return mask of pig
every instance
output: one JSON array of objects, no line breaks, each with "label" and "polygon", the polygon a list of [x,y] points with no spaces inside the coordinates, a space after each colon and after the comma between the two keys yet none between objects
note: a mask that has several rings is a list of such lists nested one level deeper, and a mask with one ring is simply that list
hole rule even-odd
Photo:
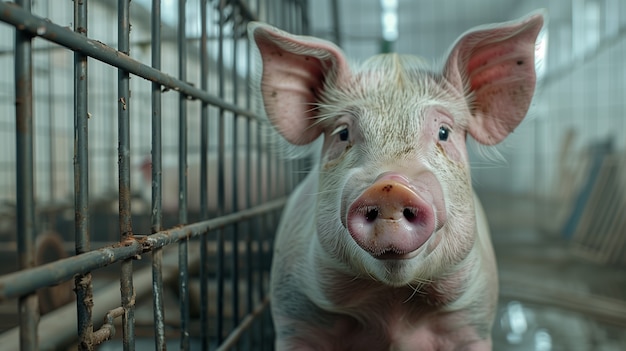
[{"label": "pig", "polygon": [[289,197],[276,235],[270,279],[271,311],[276,331],[276,350],[488,350],[492,349],[491,332],[498,296],[497,270],[485,214],[472,187],[466,142],[467,134],[483,145],[496,145],[515,129],[528,112],[536,86],[535,45],[546,15],[540,10],[515,21],[479,27],[462,34],[438,68],[430,68],[422,58],[392,53],[374,56],[358,66],[349,62],[339,47],[322,39],[292,35],[262,23],[249,23],[248,34],[262,65],[254,84],[260,95],[261,109],[271,125],[290,145],[310,145],[317,163]]}]

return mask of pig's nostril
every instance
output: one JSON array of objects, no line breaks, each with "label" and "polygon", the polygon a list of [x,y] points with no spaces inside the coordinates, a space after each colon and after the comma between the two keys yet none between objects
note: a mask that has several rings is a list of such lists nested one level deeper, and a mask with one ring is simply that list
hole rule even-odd
[{"label": "pig's nostril", "polygon": [[406,220],[410,222],[413,222],[417,220],[417,210],[413,208],[405,208],[403,211],[403,215]]},{"label": "pig's nostril", "polygon": [[375,221],[378,216],[379,212],[377,208],[371,208],[373,209],[368,209],[365,215],[366,220],[369,222],[371,222]]}]

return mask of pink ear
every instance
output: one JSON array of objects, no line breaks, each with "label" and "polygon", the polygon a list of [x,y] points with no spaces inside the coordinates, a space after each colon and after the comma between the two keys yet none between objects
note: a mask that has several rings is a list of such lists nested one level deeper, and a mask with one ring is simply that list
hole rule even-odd
[{"label": "pink ear", "polygon": [[265,110],[270,121],[286,140],[293,144],[302,145],[310,143],[322,133],[322,128],[316,122],[316,113],[317,103],[327,87],[335,84],[349,73],[349,69],[341,50],[330,42],[310,37],[294,36],[267,25],[256,22],[251,22],[248,27],[249,36],[258,47],[262,61],[261,91]]},{"label": "pink ear", "polygon": [[472,30],[461,37],[454,46],[449,56],[444,69],[444,76],[461,92],[465,94],[473,118],[469,122],[469,132],[477,141],[489,145],[499,143],[518,126],[526,114],[533,96],[536,82],[535,65],[535,42],[544,21],[543,13],[535,13],[520,20]]}]

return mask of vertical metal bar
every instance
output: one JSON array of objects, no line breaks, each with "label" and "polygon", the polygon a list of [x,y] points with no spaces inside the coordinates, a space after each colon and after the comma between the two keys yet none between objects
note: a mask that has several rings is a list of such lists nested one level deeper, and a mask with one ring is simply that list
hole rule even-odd
[{"label": "vertical metal bar", "polygon": [[[188,220],[187,217],[187,97],[181,94],[179,97],[179,167],[178,171],[179,187],[179,224],[186,224]],[[189,303],[188,280],[188,246],[189,238],[180,241],[178,247],[179,269],[179,293],[181,322],[180,333],[181,331],[180,346],[180,350],[189,350]],[[186,38],[186,0],[179,0],[178,13],[178,37],[179,69],[179,77],[182,81],[186,80],[187,51]]]},{"label": "vertical metal bar", "polygon": [[[257,179],[255,183],[257,188],[257,203],[264,200],[267,201],[270,197],[270,192],[269,190],[262,181],[263,177],[268,175],[266,173],[269,166],[269,163],[265,156],[263,149],[265,145],[263,135],[261,124],[257,124],[256,132],[257,147],[256,149],[258,162],[257,167]],[[255,240],[257,244],[256,261],[257,272],[256,273],[258,277],[256,284],[259,302],[265,298],[264,293],[264,282],[263,247],[263,233],[265,225],[265,221],[266,215],[262,215],[257,218],[257,225],[255,231]],[[265,336],[264,338],[266,322],[262,318],[259,324],[260,334],[259,343],[264,346]],[[265,189],[266,197],[263,197],[263,189]],[[266,167],[263,167],[264,163]]]},{"label": "vertical metal bar", "polygon": [[301,17],[300,15],[302,26],[302,34],[305,35],[310,35],[311,30],[310,29],[310,25],[308,13],[308,1],[306,0],[301,0],[300,5],[301,3]]},{"label": "vertical metal bar", "polygon": [[[216,269],[217,291],[217,319],[216,323],[217,335],[217,343],[221,344],[224,338],[224,240],[224,232],[221,228],[217,233],[217,265]],[[225,182],[224,175],[224,164],[225,142],[224,138],[225,130],[224,122],[225,122],[224,110],[220,108],[218,119],[218,175],[217,200],[218,214],[221,215],[224,211],[225,197],[224,186]],[[224,52],[224,30],[223,26],[224,22],[224,0],[220,0],[218,10],[219,25],[218,30],[218,56],[217,60],[218,82],[218,96],[223,100],[225,87],[224,84],[224,64],[223,60]]]},{"label": "vertical metal bar", "polygon": [[342,42],[341,30],[340,25],[340,19],[339,0],[331,0],[331,9],[332,23],[334,35],[334,40],[336,45],[341,46]]},{"label": "vertical metal bar", "polygon": [[[75,145],[74,154],[75,213],[75,251],[76,255],[90,251],[89,195],[88,122],[88,77],[87,56],[74,52],[74,131]],[[77,299],[77,309],[79,346],[79,350],[93,350],[93,322],[92,317],[93,299],[92,276],[90,272],[85,274],[78,274],[75,278],[75,288]],[[87,1],[74,1],[74,14],[75,32],[81,35],[87,36]]]},{"label": "vertical metal bar", "polygon": [[[232,318],[232,326],[238,326],[240,314],[239,307],[239,277],[238,262],[239,258],[238,251],[239,232],[240,227],[239,223],[233,223],[231,264]],[[239,185],[238,164],[238,145],[239,141],[238,132],[238,118],[237,114],[233,114],[232,125],[232,159],[231,163],[232,169],[231,175],[232,179],[231,183],[232,211],[236,212],[239,206],[238,199]],[[238,58],[238,25],[237,21],[233,21],[232,38],[232,75],[231,75],[233,90],[232,100],[236,106],[238,103],[238,74],[237,70]],[[237,19],[239,7],[233,5],[233,17]]]},{"label": "vertical metal bar", "polygon": [[[152,233],[156,233],[162,229],[162,119],[161,107],[162,103],[161,88],[160,84],[156,83],[152,83],[151,99],[152,105],[152,149],[151,153],[152,173],[152,194],[151,229]],[[163,248],[158,248],[152,252],[153,309],[154,316],[155,350],[162,351],[166,350],[164,323],[163,276],[162,270],[163,252]],[[161,0],[152,0],[152,14],[151,25],[152,35],[151,44],[152,68],[161,69]]]},{"label": "vertical metal bar", "polygon": [[[47,53],[48,88],[48,100],[47,102],[49,114],[48,141],[48,156],[49,163],[48,170],[48,192],[49,202],[53,203],[55,199],[55,193],[56,173],[55,167],[57,164],[55,155],[56,155],[55,141],[56,137],[55,128],[55,114],[54,101],[56,89],[53,71],[54,62],[53,59],[53,51],[49,50]],[[46,2],[46,14],[49,19],[51,17],[50,4]]]},{"label": "vertical metal bar", "polygon": [[[201,336],[202,350],[209,350],[209,295],[208,286],[209,282],[208,277],[210,270],[208,252],[208,234],[201,235],[200,274],[201,285],[200,289],[201,297],[200,315],[201,323]],[[208,145],[208,113],[209,105],[203,101],[201,106],[200,149],[200,202],[201,220],[208,219],[208,161],[207,157]],[[208,92],[208,76],[209,70],[208,66],[209,60],[208,56],[207,13],[207,7],[206,0],[200,0],[201,26],[200,58],[201,64],[201,89]]]},{"label": "vertical metal bar", "polygon": [[[247,221],[247,227],[245,241],[245,252],[246,292],[246,314],[251,315],[254,309],[254,292],[253,288],[254,280],[252,260],[253,260],[252,243],[252,235],[254,230],[256,230],[256,218]],[[252,194],[253,190],[252,179],[258,178],[260,174],[253,175],[256,170],[252,168],[252,120],[248,118],[245,125],[245,154],[246,194],[245,207],[248,208],[252,207]],[[247,39],[245,42],[246,60],[246,69],[245,76],[246,82],[245,86],[246,110],[252,109],[251,87],[251,50],[250,43]],[[256,332],[256,322],[252,327],[246,339],[246,344],[243,349],[251,349],[254,344],[254,339]]]},{"label": "vertical metal bar", "polygon": [[[26,33],[16,29],[15,40],[15,69],[16,137],[16,164],[17,226],[18,266],[21,270],[35,266],[34,246],[35,234],[35,203],[34,194],[33,115],[32,84],[32,37]],[[20,344],[21,350],[38,350],[37,330],[39,319],[38,302],[36,292],[26,295],[20,296],[18,303],[19,308]],[[27,11],[31,11],[31,0],[19,0],[17,4]]]},{"label": "vertical metal bar", "polygon": [[[250,290],[253,290],[253,286],[257,288],[253,293],[258,295],[258,300],[263,301],[263,267],[261,264],[262,246],[261,234],[264,226],[263,214],[255,218],[254,226],[254,230],[251,234],[256,244],[257,249],[253,259],[256,261],[252,266],[256,268],[252,275],[258,277],[255,281],[254,285],[250,285]],[[255,153],[257,161],[256,170],[256,178],[254,184],[256,191],[256,196],[257,200],[255,205],[265,200],[266,202],[269,198],[269,192],[267,192],[267,197],[263,198],[263,185],[262,180],[264,175],[263,170],[264,159],[262,149],[263,145],[262,134],[262,128],[260,123],[256,123],[255,148]],[[261,350],[265,350],[265,341],[264,332],[266,324],[263,317],[258,322],[257,343],[261,345]],[[266,18],[265,21],[270,22],[269,14],[270,12],[269,1],[264,1]],[[256,0],[256,7],[261,13],[261,0]]]},{"label": "vertical metal bar", "polygon": [[[132,230],[130,200],[130,90],[130,77],[129,73],[120,69],[118,73],[118,144],[119,180],[119,211],[120,241],[123,242],[132,238],[133,234]],[[124,310],[122,330],[123,345],[124,351],[131,351],[135,349],[134,330],[134,290],[132,277],[133,267],[132,259],[126,259],[121,264],[120,288],[121,292],[121,303]],[[129,0],[118,0],[118,50],[129,56],[130,38]]]}]

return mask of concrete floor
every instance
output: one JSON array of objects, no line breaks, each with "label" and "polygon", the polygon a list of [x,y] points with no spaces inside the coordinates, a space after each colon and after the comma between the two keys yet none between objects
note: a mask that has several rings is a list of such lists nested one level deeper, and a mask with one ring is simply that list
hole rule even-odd
[{"label": "concrete floor", "polygon": [[493,242],[499,266],[500,290],[499,308],[493,331],[494,350],[555,351],[584,351],[588,350],[611,351],[626,350],[626,267],[602,265],[587,261],[573,254],[570,243],[558,233],[558,223],[547,223],[556,219],[554,210],[546,209],[545,204],[534,200],[499,194],[480,194],[491,225]]}]

